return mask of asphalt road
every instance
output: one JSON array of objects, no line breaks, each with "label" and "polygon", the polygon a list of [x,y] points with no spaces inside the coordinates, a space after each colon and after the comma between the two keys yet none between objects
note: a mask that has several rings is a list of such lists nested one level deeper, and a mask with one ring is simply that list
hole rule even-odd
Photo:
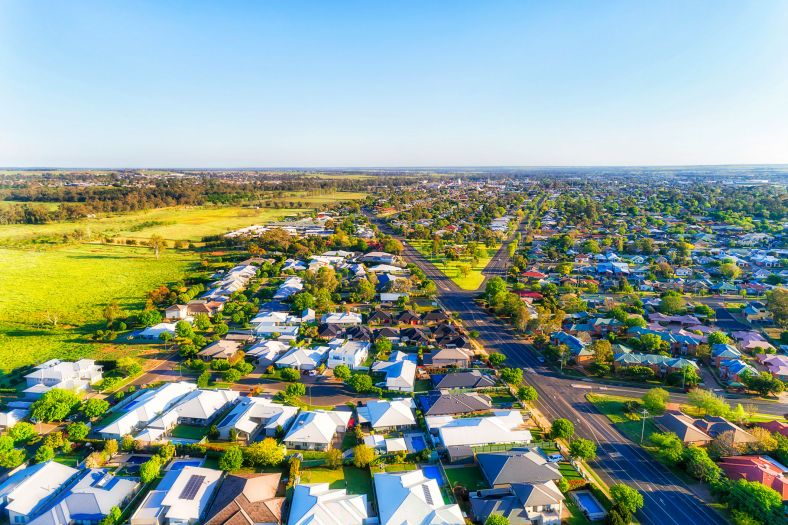
[{"label": "asphalt road", "polygon": [[[436,284],[439,300],[449,311],[458,313],[467,329],[479,331],[479,340],[489,352],[499,352],[507,356],[507,365],[523,367],[528,383],[534,386],[539,394],[538,408],[549,418],[567,418],[575,424],[576,435],[596,441],[598,449],[598,458],[590,464],[605,482],[611,484],[622,482],[641,491],[645,504],[637,516],[641,523],[658,525],[673,524],[680,525],[691,523],[695,525],[728,523],[725,519],[690,490],[689,486],[624,436],[584,398],[589,389],[582,387],[585,383],[559,376],[540,364],[534,351],[515,336],[510,328],[489,314],[473,300],[477,292],[462,291],[418,252],[400,238],[404,246],[404,257],[419,266]],[[382,221],[375,221],[383,232],[392,233]]]}]

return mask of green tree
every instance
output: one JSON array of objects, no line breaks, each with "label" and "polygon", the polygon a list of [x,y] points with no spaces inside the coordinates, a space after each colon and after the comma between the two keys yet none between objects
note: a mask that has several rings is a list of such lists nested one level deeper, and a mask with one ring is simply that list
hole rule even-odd
[{"label": "green tree", "polygon": [[572,422],[566,419],[560,418],[553,421],[550,434],[552,438],[560,438],[568,440],[573,436],[574,432],[574,426]]},{"label": "green tree", "polygon": [[709,334],[707,338],[708,345],[723,344],[730,344],[732,341],[724,332],[720,331],[714,331]]},{"label": "green tree", "polygon": [[114,439],[110,439],[105,441],[103,451],[108,458],[112,458],[117,454],[119,447],[118,441]]},{"label": "green tree", "polygon": [[364,444],[360,444],[353,448],[353,464],[358,468],[365,468],[371,463],[374,458],[374,450],[370,447]]},{"label": "green tree", "polygon": [[243,453],[240,447],[235,446],[227,449],[219,459],[218,465],[221,470],[229,472],[240,469],[243,463]]},{"label": "green tree", "polygon": [[361,393],[368,392],[372,389],[373,385],[372,379],[369,375],[365,374],[353,374],[346,383],[356,392]]},{"label": "green tree", "polygon": [[327,467],[333,469],[337,469],[342,466],[343,462],[343,454],[341,450],[334,448],[332,448],[327,451],[325,463]]},{"label": "green tree", "polygon": [[506,359],[506,356],[503,354],[498,352],[494,352],[490,354],[488,358],[491,366],[496,367],[501,366]]},{"label": "green tree", "polygon": [[298,370],[291,368],[285,368],[280,371],[280,376],[284,381],[293,382],[297,381],[301,378]]},{"label": "green tree", "polygon": [[27,441],[36,436],[37,433],[33,424],[26,422],[19,422],[9,429],[8,434],[15,442]]},{"label": "green tree", "polygon": [[721,397],[708,390],[696,388],[692,390],[688,393],[688,403],[702,413],[713,416],[726,416],[730,411],[730,407],[725,400]]},{"label": "green tree", "polygon": [[582,438],[577,438],[571,441],[569,448],[570,454],[573,458],[589,461],[596,458],[596,444],[590,440]]},{"label": "green tree", "polygon": [[740,375],[741,381],[745,386],[749,390],[756,392],[764,397],[771,395],[779,395],[784,389],[784,382],[778,378],[773,376],[768,372],[760,372],[756,374],[746,372]]},{"label": "green tree", "polygon": [[657,432],[650,434],[649,440],[657,446],[657,454],[671,464],[677,464],[684,458],[684,446],[682,441],[674,433],[670,432],[661,433]]},{"label": "green tree", "polygon": [[505,368],[500,370],[500,375],[503,380],[508,384],[517,386],[521,384],[523,380],[523,373],[522,369],[518,368]]},{"label": "green tree", "polygon": [[538,393],[534,387],[529,385],[521,385],[518,389],[518,397],[521,401],[532,402],[538,400]]},{"label": "green tree", "polygon": [[741,269],[733,263],[727,262],[720,265],[719,270],[720,272],[726,279],[733,280],[739,277],[741,273]]},{"label": "green tree", "polygon": [[61,389],[53,388],[42,395],[40,399],[34,402],[31,408],[31,417],[37,421],[49,422],[56,421],[62,421],[76,409],[80,404],[80,400],[78,395],[71,391]]},{"label": "green tree", "polygon": [[120,508],[114,505],[110,510],[108,514],[100,521],[99,525],[117,525],[121,518],[122,514]]},{"label": "green tree", "polygon": [[333,375],[338,379],[345,381],[350,378],[351,374],[350,368],[346,365],[342,364],[337,366],[333,370]]},{"label": "green tree", "polygon": [[102,416],[109,408],[109,404],[106,400],[97,398],[92,398],[85,401],[82,407],[82,411],[87,418],[92,419]]},{"label": "green tree", "polygon": [[764,523],[783,523],[785,519],[782,497],[777,491],[759,482],[739,479],[730,483],[726,499],[731,507],[763,520]]},{"label": "green tree", "polygon": [[88,425],[82,422],[76,422],[71,424],[67,428],[67,433],[70,440],[75,441],[79,441],[85,439],[89,433],[89,429]]},{"label": "green tree", "polygon": [[223,380],[228,383],[235,383],[241,379],[241,373],[237,369],[231,368],[223,373]]},{"label": "green tree", "polygon": [[495,299],[500,295],[506,292],[507,290],[506,282],[500,277],[493,277],[487,281],[485,288],[485,298],[489,303],[493,304]]},{"label": "green tree", "polygon": [[671,315],[679,313],[683,311],[685,306],[685,303],[682,297],[677,295],[668,295],[661,298],[659,309],[663,314]]},{"label": "green tree", "polygon": [[375,350],[380,354],[388,354],[392,351],[393,347],[391,340],[384,338],[380,338],[375,343]]},{"label": "green tree", "polygon": [[720,479],[722,472],[720,468],[714,462],[709,456],[706,450],[697,446],[691,445],[684,450],[684,461],[685,467],[688,473],[697,479],[710,483],[715,482]]},{"label": "green tree", "polygon": [[291,310],[295,313],[299,314],[303,311],[307,309],[311,309],[315,307],[315,297],[311,294],[307,292],[301,292],[296,294],[292,298],[292,306]]},{"label": "green tree", "polygon": [[47,445],[42,445],[37,450],[34,458],[36,463],[43,463],[54,459],[55,455],[54,451],[52,447]]},{"label": "green tree", "polygon": [[501,514],[490,514],[486,520],[484,525],[509,525],[510,523],[509,519],[505,516]]},{"label": "green tree", "polygon": [[624,484],[620,483],[610,487],[610,492],[611,498],[614,504],[620,505],[632,514],[635,514],[644,504],[644,500],[642,494],[636,490]]},{"label": "green tree", "polygon": [[650,414],[655,415],[661,414],[665,411],[669,397],[669,393],[665,390],[661,388],[652,388],[645,393],[642,397],[643,405]]},{"label": "green tree", "polygon": [[166,240],[160,235],[154,233],[149,239],[147,243],[153,250],[156,259],[159,259],[161,253],[167,246]]},{"label": "green tree", "polygon": [[266,438],[261,441],[253,443],[244,449],[244,458],[247,464],[256,468],[278,466],[283,462],[286,452],[285,447],[277,443],[275,439],[271,438]]},{"label": "green tree", "polygon": [[788,329],[788,288],[787,288],[781,286],[771,291],[767,296],[767,309],[772,315],[775,323],[780,327],[784,329]]},{"label": "green tree", "polygon": [[140,465],[140,476],[142,483],[150,483],[159,476],[162,468],[161,458],[158,456],[153,456],[148,460]]}]

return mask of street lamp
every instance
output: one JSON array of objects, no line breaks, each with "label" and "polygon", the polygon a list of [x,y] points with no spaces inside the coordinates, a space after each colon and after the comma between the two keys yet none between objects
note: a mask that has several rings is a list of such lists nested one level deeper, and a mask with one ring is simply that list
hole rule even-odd
[{"label": "street lamp", "polygon": [[645,421],[648,414],[648,412],[646,408],[645,407],[643,408],[642,425],[640,441],[641,445],[643,443],[644,437]]}]

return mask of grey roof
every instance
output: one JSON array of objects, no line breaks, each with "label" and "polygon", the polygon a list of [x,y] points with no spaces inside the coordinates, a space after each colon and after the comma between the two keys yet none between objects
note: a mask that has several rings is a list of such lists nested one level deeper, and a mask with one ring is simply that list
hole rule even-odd
[{"label": "grey roof", "polygon": [[507,451],[477,454],[477,460],[484,476],[491,486],[512,484],[541,482],[560,479],[561,475],[556,468],[537,453],[528,449],[518,448]]},{"label": "grey roof", "polygon": [[427,403],[429,408],[423,412],[425,416],[448,415],[472,413],[480,411],[489,410],[492,406],[491,397],[481,394],[443,394],[431,393]]},{"label": "grey roof", "polygon": [[489,376],[484,374],[477,370],[474,370],[469,372],[449,373],[440,378],[435,385],[435,388],[440,389],[467,388],[483,388],[496,386],[495,380]]}]

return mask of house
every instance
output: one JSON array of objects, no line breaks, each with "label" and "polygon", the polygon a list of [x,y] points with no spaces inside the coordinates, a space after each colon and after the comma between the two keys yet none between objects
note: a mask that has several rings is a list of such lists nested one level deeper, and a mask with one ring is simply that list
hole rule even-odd
[{"label": "house", "polygon": [[499,488],[521,483],[556,481],[560,480],[562,476],[555,464],[548,462],[545,456],[534,450],[526,448],[515,448],[507,451],[484,453],[477,454],[476,458],[483,475],[490,487]]},{"label": "house", "polygon": [[776,420],[766,422],[756,423],[756,425],[761,427],[767,430],[772,433],[779,433],[784,436],[788,438],[788,423]]},{"label": "house", "polygon": [[139,480],[135,478],[116,476],[105,469],[87,469],[80,473],[81,477],[77,482],[65,491],[61,493],[41,512],[32,520],[28,522],[32,525],[68,525],[75,523],[82,525],[98,525],[110,512],[113,507],[123,508],[136,492],[140,485]]},{"label": "house", "polygon": [[707,417],[695,421],[694,425],[713,438],[717,437],[723,433],[732,431],[734,444],[741,444],[752,443],[758,440],[754,436],[737,425],[719,416],[705,416]]},{"label": "house", "polygon": [[298,412],[299,408],[279,404],[274,402],[269,398],[249,396],[241,399],[217,426],[220,438],[226,440],[230,439],[231,431],[235,430],[236,438],[249,443],[255,441],[258,436],[272,437],[276,434],[276,430],[280,427],[285,431],[289,429]]},{"label": "house", "polygon": [[187,382],[171,382],[154,389],[143,390],[136,396],[118,406],[115,410],[121,411],[124,415],[98,430],[99,435],[104,439],[120,439],[127,434],[132,434],[146,425],[190,392],[196,390],[196,384]]},{"label": "house", "polygon": [[276,496],[279,489],[281,473],[255,474],[251,473],[229,475],[223,479],[216,496],[204,518],[203,525],[279,525],[283,523],[282,517],[285,500],[284,496]]},{"label": "house", "polygon": [[[158,416],[147,424],[144,430],[134,438],[142,442],[157,442],[167,440],[166,436],[177,425],[187,425],[205,427],[209,427],[224,409],[228,407],[238,399],[240,393],[230,390],[208,390],[198,389],[190,392],[179,399]],[[188,442],[188,440],[179,440],[181,442]]]},{"label": "house", "polygon": [[284,354],[275,361],[274,365],[278,368],[292,368],[301,371],[313,370],[319,367],[326,359],[330,350],[329,346],[320,346],[312,348],[304,347],[292,347]]},{"label": "house", "polygon": [[362,324],[362,317],[360,314],[353,312],[342,312],[340,313],[330,313],[324,314],[321,318],[321,323],[333,325],[349,326]]},{"label": "house", "polygon": [[473,358],[473,351],[462,348],[441,348],[423,356],[425,366],[431,368],[446,368],[450,367],[461,368],[468,368]]},{"label": "house", "polygon": [[168,333],[170,336],[174,337],[176,333],[176,323],[171,323],[163,322],[144,328],[138,335],[140,338],[150,340],[159,340],[164,333]]},{"label": "house", "polygon": [[393,320],[391,314],[382,310],[377,309],[369,314],[367,322],[371,325],[386,325],[391,324]]},{"label": "house", "polygon": [[176,321],[185,319],[189,316],[188,311],[188,305],[175,304],[166,308],[164,318],[171,321],[173,320]]},{"label": "house", "polygon": [[741,359],[730,359],[719,362],[719,374],[721,379],[729,381],[733,383],[742,383],[742,375],[745,374],[757,375],[758,373],[756,369]]},{"label": "house", "polygon": [[432,436],[446,447],[461,446],[478,446],[494,444],[529,444],[532,439],[530,431],[523,428],[524,422],[521,412],[515,410],[505,410],[503,411],[494,411],[492,415],[484,417],[467,417],[455,418],[451,416],[426,416],[426,423]]},{"label": "house", "polygon": [[576,362],[578,364],[584,366],[593,363],[595,359],[592,351],[586,348],[586,344],[576,337],[562,331],[550,333],[550,343],[556,346],[565,345],[569,350],[570,354]]},{"label": "house", "polygon": [[371,343],[362,341],[353,340],[349,341],[344,341],[342,344],[331,347],[328,353],[327,367],[332,369],[340,365],[345,365],[354,370],[360,368],[369,355],[369,351],[371,348]]},{"label": "house", "polygon": [[394,316],[394,321],[398,324],[417,325],[421,323],[421,317],[417,314],[411,310],[404,310]]},{"label": "house", "polygon": [[722,361],[739,359],[742,357],[742,353],[734,346],[727,344],[718,343],[711,346],[711,361],[715,367],[719,367]]},{"label": "house", "polygon": [[360,257],[359,260],[364,263],[383,264],[393,265],[399,262],[398,256],[384,252],[376,251],[372,251]]},{"label": "house", "polygon": [[443,310],[437,309],[429,312],[424,313],[421,319],[423,323],[444,323],[448,322],[449,318],[447,314]]},{"label": "house", "polygon": [[420,396],[419,401],[422,411],[425,416],[440,416],[472,414],[478,412],[483,412],[492,409],[492,402],[490,397],[484,394],[468,393],[449,394],[435,391],[425,396]]},{"label": "house", "polygon": [[316,410],[302,412],[297,416],[283,440],[284,444],[289,448],[307,450],[328,450],[331,446],[337,433],[345,433],[352,413],[343,411],[332,411]]},{"label": "house", "polygon": [[0,508],[7,516],[9,524],[23,524],[28,523],[33,519],[56,498],[66,490],[71,482],[80,474],[78,470],[53,461],[49,461],[24,468],[12,474],[0,484]]},{"label": "house", "polygon": [[368,426],[377,431],[403,430],[417,426],[414,412],[415,404],[412,398],[403,398],[389,401],[384,401],[370,400],[363,406],[357,407],[358,420],[360,424]]},{"label": "house", "polygon": [[509,525],[560,525],[562,521],[564,495],[552,480],[543,482],[521,483],[500,489],[482,490],[471,494],[470,499],[471,512],[473,519],[480,523],[484,523],[492,515],[501,515],[507,517]]},{"label": "house", "polygon": [[221,339],[210,344],[197,353],[197,356],[204,361],[210,361],[216,359],[221,359],[232,360],[236,355],[243,345],[240,341],[238,341],[227,339]]},{"label": "house", "polygon": [[6,411],[0,412],[0,431],[9,429],[17,423],[27,417],[30,411],[26,408],[16,408]]},{"label": "house", "polygon": [[192,317],[198,314],[205,314],[212,317],[214,315],[223,309],[224,303],[221,301],[210,301],[206,299],[197,299],[189,301],[186,305],[186,317]]},{"label": "house", "polygon": [[788,501],[788,468],[766,456],[738,456],[722,458],[718,464],[719,466],[731,480],[744,479],[751,482],[757,482],[778,492],[784,502]]},{"label": "house", "polygon": [[397,343],[401,341],[399,329],[395,328],[388,327],[384,327],[376,331],[374,338],[375,342],[381,339],[387,339],[393,343]]},{"label": "house", "polygon": [[274,294],[273,299],[281,301],[290,297],[303,290],[303,281],[300,277],[292,276],[286,279],[278,288]]},{"label": "house", "polygon": [[472,371],[453,373],[432,375],[431,380],[436,390],[451,390],[456,389],[469,390],[496,387],[496,380],[492,377],[485,374],[478,370],[470,370]]},{"label": "house", "polygon": [[397,351],[391,354],[388,361],[379,361],[374,363],[372,368],[373,372],[379,372],[385,374],[385,380],[377,385],[381,387],[390,390],[404,392],[413,392],[415,388],[416,362],[418,356]]},{"label": "house", "polygon": [[316,484],[299,484],[294,487],[287,525],[364,525],[368,518],[368,504],[366,495],[348,495],[346,489],[330,489],[328,483],[320,483]]},{"label": "house", "polygon": [[756,357],[759,362],[763,364],[767,371],[773,376],[783,381],[788,382],[788,356],[782,355],[761,354]]},{"label": "house", "polygon": [[271,365],[285,352],[291,347],[287,344],[277,340],[265,340],[257,343],[247,349],[245,353],[245,357],[249,358],[261,367],[265,368]]},{"label": "house", "polygon": [[694,419],[678,411],[668,411],[661,416],[654,418],[656,425],[664,431],[675,433],[684,444],[705,445],[712,441],[713,438],[701,429],[695,426]]},{"label": "house", "polygon": [[53,388],[78,391],[83,391],[91,385],[101,381],[102,377],[103,367],[96,364],[95,360],[81,359],[75,362],[61,361],[57,359],[53,359],[35,367],[33,371],[25,376],[27,388],[24,392],[26,397],[37,398]]},{"label": "house", "polygon": [[455,504],[445,504],[436,479],[426,477],[421,469],[406,472],[392,473],[383,472],[375,474],[373,478],[381,525],[464,525],[465,521],[459,506]]},{"label": "house", "polygon": [[130,519],[130,525],[192,525],[201,522],[219,486],[222,472],[217,470],[189,465],[179,470],[168,470],[155,489],[148,493]]}]

